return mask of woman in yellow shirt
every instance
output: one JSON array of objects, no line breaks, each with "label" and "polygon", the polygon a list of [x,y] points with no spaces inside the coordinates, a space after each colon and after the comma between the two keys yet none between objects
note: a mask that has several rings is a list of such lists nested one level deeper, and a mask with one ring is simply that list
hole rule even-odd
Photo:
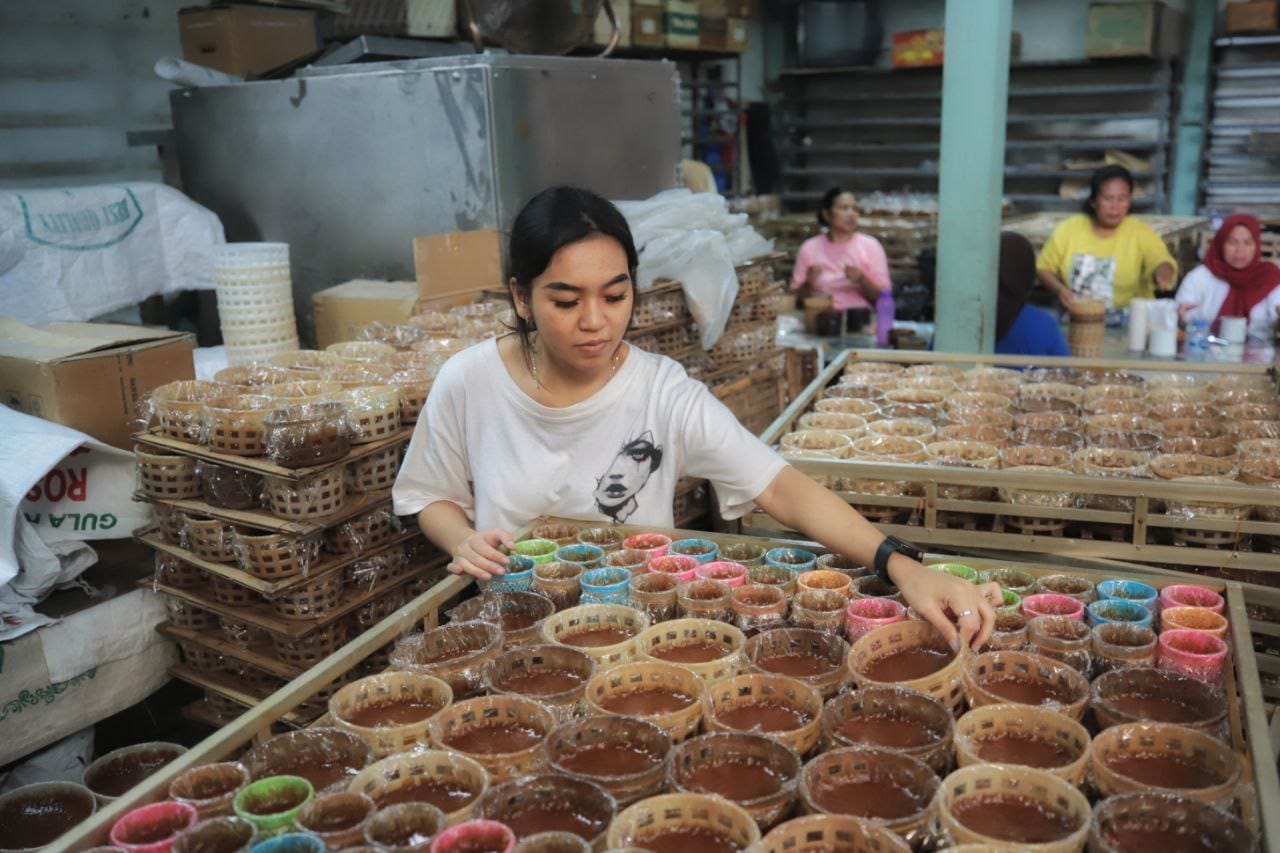
[{"label": "woman in yellow shirt", "polygon": [[1172,293],[1177,271],[1176,263],[1161,238],[1146,224],[1128,215],[1134,183],[1129,170],[1117,165],[1109,165],[1095,171],[1090,181],[1090,195],[1084,206],[1084,213],[1070,217],[1056,227],[1037,258],[1037,278],[1066,308],[1075,297],[1105,299],[1109,308],[1123,308],[1135,297],[1153,298],[1156,291]]}]

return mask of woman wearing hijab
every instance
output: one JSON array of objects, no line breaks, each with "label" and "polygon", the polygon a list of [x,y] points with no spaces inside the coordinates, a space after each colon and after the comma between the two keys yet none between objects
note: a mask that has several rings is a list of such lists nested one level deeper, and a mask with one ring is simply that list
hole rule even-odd
[{"label": "woman wearing hijab", "polygon": [[1280,317],[1280,268],[1275,263],[1261,259],[1261,229],[1259,221],[1249,214],[1238,213],[1227,217],[1215,235],[1202,264],[1187,274],[1175,296],[1184,320],[1204,320],[1216,334],[1221,317],[1247,317],[1248,336],[1269,341]]},{"label": "woman wearing hijab", "polygon": [[1011,232],[1002,232],[1000,236],[996,333],[995,353],[1002,354],[1068,356],[1072,353],[1064,338],[1056,318],[1051,312],[1026,304],[1036,278],[1036,257],[1030,242],[1022,235]]}]

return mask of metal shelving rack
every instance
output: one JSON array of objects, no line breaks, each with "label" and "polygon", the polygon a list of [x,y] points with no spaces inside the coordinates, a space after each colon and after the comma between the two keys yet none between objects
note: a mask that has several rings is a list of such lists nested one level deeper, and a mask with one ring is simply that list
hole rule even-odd
[{"label": "metal shelving rack", "polygon": [[[1076,208],[1079,202],[1058,195],[1060,180],[1073,177],[1087,179],[1090,169],[1067,169],[1067,160],[1100,160],[1104,151],[1117,148],[1147,160],[1150,169],[1135,173],[1146,194],[1134,200],[1134,208],[1151,212],[1166,210],[1171,118],[1174,114],[1175,72],[1169,60],[1119,60],[1102,62],[1028,63],[1011,67],[1004,195],[1021,207],[1039,209]],[[925,192],[936,192],[941,115],[941,69],[883,69],[857,68],[783,70],[779,79],[785,93],[780,150],[784,158],[782,199],[792,208],[809,208],[830,184],[841,182],[857,191],[896,188]]]},{"label": "metal shelving rack", "polygon": [[1203,187],[1202,212],[1212,215],[1244,209],[1269,219],[1280,219],[1280,34],[1226,37],[1215,40],[1215,66],[1209,141],[1205,155],[1206,171]]},{"label": "metal shelving rack", "polygon": [[[680,96],[683,123],[682,144],[687,158],[706,162],[719,181],[723,175],[724,181],[720,188],[725,195],[741,194],[745,188],[741,138],[744,105],[741,88],[741,55],[708,53],[672,57],[678,60],[681,75]],[[733,103],[732,107],[716,103],[721,93]]]}]

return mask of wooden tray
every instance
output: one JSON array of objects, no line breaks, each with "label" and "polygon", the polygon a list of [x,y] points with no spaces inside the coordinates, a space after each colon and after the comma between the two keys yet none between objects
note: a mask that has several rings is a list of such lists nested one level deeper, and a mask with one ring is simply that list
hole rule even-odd
[{"label": "wooden tray", "polygon": [[194,644],[240,662],[256,667],[278,677],[291,680],[302,674],[305,670],[284,662],[275,657],[274,650],[270,643],[259,649],[253,648],[244,648],[228,641],[221,634],[220,629],[197,630],[176,626],[169,623],[162,623],[156,628],[159,633],[174,640]]},{"label": "wooden tray", "polygon": [[410,574],[389,580],[380,580],[370,589],[351,596],[350,591],[344,591],[341,604],[333,611],[322,616],[293,620],[281,618],[265,601],[238,606],[231,606],[220,603],[210,593],[203,590],[182,589],[155,582],[152,578],[140,578],[137,585],[193,604],[222,616],[262,629],[272,634],[288,638],[296,638],[312,632],[339,619],[391,589],[420,579],[421,575],[443,570],[447,560],[442,557],[437,557],[418,567]]},{"label": "wooden tray", "polygon": [[[91,818],[50,848],[59,851],[84,849],[104,842],[109,828],[124,812],[164,797],[170,780],[190,768],[234,756],[255,738],[263,738],[294,709],[394,639],[424,622],[429,627],[436,624],[442,607],[472,584],[469,578],[451,575],[364,633],[198,745]],[[1247,628],[1248,620],[1240,584],[1204,578],[1199,582],[1224,594],[1228,605],[1234,666],[1228,669],[1226,688],[1230,703],[1228,720],[1233,748],[1249,757],[1256,800],[1245,800],[1246,817],[1259,816],[1265,849],[1280,848],[1280,783],[1267,734],[1268,722],[1259,687],[1258,667]],[[1100,579],[1117,573],[1160,586],[1180,580],[1177,574],[1119,563],[1108,563],[1099,568],[1082,568],[1067,561],[1020,562],[965,558],[975,568],[1017,567],[1038,575],[1066,571]],[[662,532],[675,538],[708,537],[722,545],[749,541],[769,547],[789,544],[814,549],[810,543],[760,539],[746,536],[621,525],[618,530],[625,535],[640,532]],[[211,684],[209,690],[236,701],[254,700],[247,696],[236,697],[222,684]],[[543,518],[526,528],[549,523],[587,524],[579,521]]]},{"label": "wooden tray", "polygon": [[198,499],[160,499],[138,493],[132,497],[136,501],[157,504],[196,514],[205,515],[242,526],[268,531],[302,535],[321,532],[377,507],[383,503],[390,512],[391,489],[350,495],[338,512],[309,521],[302,521],[279,518],[265,509],[251,510],[238,510],[216,507]]},{"label": "wooden tray", "polygon": [[352,446],[351,450],[341,459],[319,465],[299,468],[286,468],[273,463],[266,457],[248,457],[226,454],[211,450],[204,446],[176,440],[159,432],[158,428],[134,434],[133,439],[136,443],[178,454],[214,462],[227,467],[290,480],[302,480],[341,467],[399,443],[407,443],[415,427],[409,425],[394,435],[372,442]]},{"label": "wooden tray", "polygon": [[406,530],[395,534],[387,543],[359,554],[335,555],[321,551],[322,558],[305,574],[300,574],[284,580],[272,582],[260,579],[236,565],[209,561],[164,540],[154,527],[135,534],[135,539],[158,551],[171,555],[197,566],[212,574],[255,591],[267,598],[274,598],[295,588],[319,579],[354,563],[377,555],[396,545],[413,539],[421,535],[418,530]]}]

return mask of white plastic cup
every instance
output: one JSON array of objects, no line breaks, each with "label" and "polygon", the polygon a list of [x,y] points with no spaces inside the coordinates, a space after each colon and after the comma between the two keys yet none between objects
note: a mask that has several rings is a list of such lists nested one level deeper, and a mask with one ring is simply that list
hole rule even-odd
[{"label": "white plastic cup", "polygon": [[1151,328],[1150,333],[1150,355],[1161,357],[1175,357],[1177,353],[1177,330],[1166,328]]},{"label": "white plastic cup", "polygon": [[1245,344],[1247,333],[1247,318],[1238,316],[1224,316],[1220,318],[1219,331],[1219,336],[1231,344]]},{"label": "white plastic cup", "polygon": [[1135,298],[1130,301],[1129,309],[1128,332],[1128,350],[1135,352],[1141,352],[1146,349],[1148,332],[1148,307],[1151,300],[1140,298]]}]

